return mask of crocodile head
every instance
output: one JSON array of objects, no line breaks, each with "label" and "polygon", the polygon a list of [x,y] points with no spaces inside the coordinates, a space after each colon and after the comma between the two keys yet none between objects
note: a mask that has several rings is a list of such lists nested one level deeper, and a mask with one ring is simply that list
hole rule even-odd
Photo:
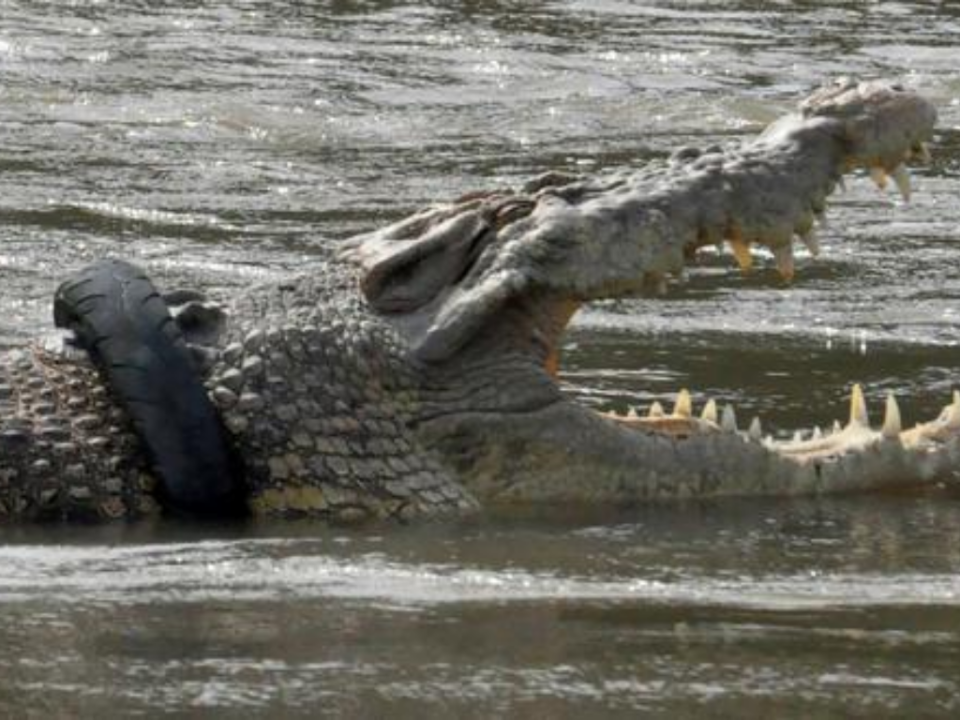
[{"label": "crocodile head", "polygon": [[[769,248],[783,277],[792,278],[794,240],[817,252],[814,224],[843,173],[865,167],[879,184],[892,175],[904,195],[910,194],[904,163],[924,155],[937,115],[932,105],[915,93],[890,83],[841,81],[820,90],[751,141],[737,146],[679,150],[670,159],[642,168],[585,180],[552,174],[536,180],[521,191],[484,193],[431,209],[351,243],[349,253],[362,269],[361,289],[369,305],[400,332],[422,379],[420,428],[480,496],[499,498],[553,497],[559,500],[596,496],[627,500],[653,495],[815,491],[831,481],[852,488],[885,484],[896,474],[931,476],[931,461],[925,454],[922,467],[908,456],[918,444],[892,424],[879,433],[859,424],[849,433],[789,447],[755,441],[712,407],[696,419],[683,395],[671,416],[654,409],[649,419],[602,416],[563,397],[555,381],[559,343],[570,318],[585,301],[667,291],[669,278],[679,275],[701,247],[728,243],[742,268],[751,266],[755,244]],[[887,465],[860,468],[865,450],[884,441]]]}]

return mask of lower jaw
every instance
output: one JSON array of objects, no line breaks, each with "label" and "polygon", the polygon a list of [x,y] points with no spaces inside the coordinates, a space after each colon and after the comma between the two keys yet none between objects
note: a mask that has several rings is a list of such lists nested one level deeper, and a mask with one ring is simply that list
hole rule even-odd
[{"label": "lower jaw", "polygon": [[847,427],[815,439],[781,442],[723,424],[723,417],[696,417],[682,405],[672,413],[653,418],[603,415],[566,400],[529,413],[489,413],[449,417],[421,428],[421,437],[444,456],[453,473],[483,504],[574,503],[578,505],[631,504],[650,501],[747,496],[783,497],[842,493],[920,490],[951,482],[954,468],[960,468],[960,428],[955,428],[949,411],[937,420],[897,434],[866,428],[855,418]]},{"label": "lower jaw", "polygon": [[[855,386],[851,395],[849,420],[844,426],[837,422],[829,429],[797,432],[791,440],[778,440],[764,434],[759,418],[754,418],[744,430],[739,427],[733,410],[728,406],[721,409],[712,400],[706,403],[699,414],[695,416],[691,395],[686,391],[679,392],[673,411],[667,414],[657,402],[653,404],[644,418],[632,412],[626,415],[611,413],[600,416],[623,429],[645,436],[666,438],[679,454],[688,454],[684,448],[713,446],[712,456],[700,464],[716,463],[719,467],[736,455],[749,456],[754,448],[764,459],[757,459],[752,465],[767,465],[770,478],[753,483],[740,483],[743,488],[752,487],[790,494],[808,492],[823,493],[890,488],[925,487],[940,481],[950,481],[960,469],[960,394],[955,393],[951,403],[933,420],[903,429],[898,405],[892,395],[887,398],[883,423],[874,429],[870,426],[865,398],[859,386]],[[731,489],[736,491],[738,484],[733,481]],[[718,458],[724,451],[728,457]]]}]

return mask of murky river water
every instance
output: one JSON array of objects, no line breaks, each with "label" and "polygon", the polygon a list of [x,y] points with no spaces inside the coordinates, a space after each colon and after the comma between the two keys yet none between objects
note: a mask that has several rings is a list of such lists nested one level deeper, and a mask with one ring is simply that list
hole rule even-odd
[{"label": "murky river water", "polygon": [[[545,169],[584,171],[660,157],[679,144],[705,144],[755,132],[819,81],[842,74],[896,76],[930,96],[942,109],[933,165],[916,171],[916,200],[906,207],[860,179],[833,201],[821,259],[800,258],[796,282],[785,290],[768,269],[743,279],[729,258],[709,259],[665,299],[611,303],[587,309],[567,341],[564,379],[585,401],[610,408],[667,396],[684,384],[760,413],[773,427],[825,423],[841,415],[851,379],[865,380],[870,399],[894,389],[911,422],[943,405],[960,371],[960,9],[951,2],[582,2],[88,2],[0,0],[0,347],[18,345],[47,331],[51,292],[64,272],[107,254],[136,259],[165,283],[237,287],[290,272],[328,243],[464,191],[523,180]],[[105,717],[167,712],[236,715],[337,714],[350,717],[634,717],[641,711],[679,716],[953,715],[960,713],[960,502],[950,499],[860,498],[826,502],[728,503],[567,516],[482,519],[452,526],[352,532],[301,524],[253,527],[0,528],[0,716]]]}]

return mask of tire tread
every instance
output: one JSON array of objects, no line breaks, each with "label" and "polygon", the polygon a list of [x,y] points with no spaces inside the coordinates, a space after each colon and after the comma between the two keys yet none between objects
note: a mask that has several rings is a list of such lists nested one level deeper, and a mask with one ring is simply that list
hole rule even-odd
[{"label": "tire tread", "polygon": [[244,494],[239,465],[217,411],[209,398],[193,362],[190,351],[159,292],[145,274],[132,264],[118,260],[105,260],[89,266],[59,286],[54,301],[55,325],[73,331],[79,344],[86,349],[139,434],[161,486],[160,498],[167,509],[198,516],[235,515],[242,511]]}]

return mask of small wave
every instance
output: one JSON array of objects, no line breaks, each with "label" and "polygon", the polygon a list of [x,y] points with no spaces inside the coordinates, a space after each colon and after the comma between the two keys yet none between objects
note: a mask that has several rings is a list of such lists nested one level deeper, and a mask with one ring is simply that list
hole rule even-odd
[{"label": "small wave", "polygon": [[99,202],[95,203],[82,203],[66,206],[67,209],[76,213],[102,219],[129,222],[161,227],[193,227],[216,228],[226,231],[239,229],[214,216],[187,212],[173,212],[161,210],[131,207],[109,202]]},{"label": "small wave", "polygon": [[0,603],[32,601],[102,604],[128,604],[168,602],[208,602],[212,600],[264,600],[326,598],[374,601],[401,608],[457,603],[487,603],[592,601],[722,607],[789,611],[857,607],[960,606],[960,577],[943,574],[909,573],[883,576],[857,573],[772,575],[740,578],[687,577],[674,581],[634,578],[566,577],[558,573],[476,568],[447,564],[398,562],[377,551],[345,557],[330,554],[334,541],[250,540],[128,546],[11,546],[0,548],[0,565],[5,569],[0,585]]}]

